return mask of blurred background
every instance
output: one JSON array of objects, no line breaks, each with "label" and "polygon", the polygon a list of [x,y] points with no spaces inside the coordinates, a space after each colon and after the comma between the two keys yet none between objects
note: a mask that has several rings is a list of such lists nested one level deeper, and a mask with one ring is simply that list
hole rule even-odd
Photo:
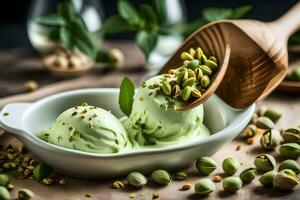
[{"label": "blurred background", "polygon": [[[274,20],[281,15],[297,2],[299,0],[225,0],[183,0],[188,21],[199,18],[202,10],[208,7],[217,7],[232,8],[247,5],[252,5],[253,7],[251,11],[246,14],[244,18],[251,18],[266,21]],[[33,0],[11,0],[7,1],[3,1],[0,7],[0,49],[21,47],[33,50],[27,35],[27,20]],[[103,0],[94,0],[102,5],[102,13],[103,19],[116,13],[116,0],[105,1]],[[117,35],[107,36],[108,39],[132,39],[134,38],[133,34],[127,33],[123,33]],[[143,3],[147,3],[151,4],[152,0],[129,0],[135,5]],[[42,2],[47,0],[36,0]]]}]

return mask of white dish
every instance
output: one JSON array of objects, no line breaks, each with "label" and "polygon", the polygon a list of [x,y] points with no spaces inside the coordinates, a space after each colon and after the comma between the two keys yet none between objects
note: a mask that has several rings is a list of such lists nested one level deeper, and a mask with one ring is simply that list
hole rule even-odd
[{"label": "white dish", "polygon": [[[60,113],[73,106],[79,105],[83,102],[87,102],[91,105],[95,105],[108,110],[118,117],[123,116],[118,104],[118,97],[119,89],[109,88],[111,89],[83,89],[66,92],[47,97],[35,103],[14,103],[6,105],[2,110],[0,114],[0,126],[20,139],[30,151],[34,153],[43,160],[54,167],[58,171],[65,174],[77,177],[92,178],[110,178],[125,175],[134,170],[149,173],[153,170],[160,168],[166,169],[172,171],[182,168],[188,165],[198,157],[203,156],[210,156],[217,152],[225,143],[229,142],[243,130],[250,120],[255,110],[255,104],[241,110],[234,109],[225,104],[221,99],[214,95],[209,98],[204,104],[204,123],[213,134],[206,138],[192,141],[188,143],[159,149],[143,150],[113,154],[100,154],[90,153],[59,147],[46,142],[40,139],[36,136],[40,131],[49,127],[54,121]],[[7,116],[2,115],[7,112]]]}]

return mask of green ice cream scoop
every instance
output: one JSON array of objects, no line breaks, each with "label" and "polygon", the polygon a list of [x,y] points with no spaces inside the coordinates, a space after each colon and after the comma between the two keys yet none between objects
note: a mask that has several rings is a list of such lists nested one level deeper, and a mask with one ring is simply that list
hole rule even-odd
[{"label": "green ice cream scoop", "polygon": [[[160,86],[166,75],[158,75],[144,82],[137,92],[135,96],[131,114],[128,118],[121,119],[124,126],[127,131],[130,140],[134,147],[142,147],[146,145],[151,145],[157,147],[161,147],[185,142],[197,138],[205,137],[211,134],[203,124],[203,106],[201,105],[184,112],[178,112],[177,109],[183,106],[184,102],[171,98],[163,93]],[[168,76],[168,78],[172,81],[172,76]]]},{"label": "green ice cream scoop", "polygon": [[87,152],[100,153],[116,153],[131,147],[130,146],[130,142],[128,141],[126,132],[119,120],[109,112],[103,109],[93,106],[85,105],[71,108],[63,112],[55,121],[51,127],[40,134],[40,137],[50,143],[63,147]]}]

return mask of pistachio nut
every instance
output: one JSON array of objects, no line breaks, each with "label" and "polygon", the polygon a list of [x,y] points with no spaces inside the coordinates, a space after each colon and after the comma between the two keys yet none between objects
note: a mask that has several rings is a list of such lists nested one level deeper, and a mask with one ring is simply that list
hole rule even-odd
[{"label": "pistachio nut", "polygon": [[200,91],[196,89],[193,89],[192,93],[191,94],[192,96],[196,98],[200,98],[202,95]]},{"label": "pistachio nut", "polygon": [[197,159],[196,163],[196,167],[201,174],[205,174],[206,175],[210,174],[217,168],[217,164],[212,158],[208,157],[202,157],[198,159]]},{"label": "pistachio nut", "polygon": [[0,186],[6,186],[9,182],[10,181],[8,175],[6,174],[0,174]]},{"label": "pistachio nut", "polygon": [[198,81],[200,81],[203,76],[203,73],[201,69],[199,68],[195,69],[194,73],[195,71],[195,76]]},{"label": "pistachio nut", "polygon": [[177,73],[176,69],[170,69],[168,72],[168,74],[175,75]]},{"label": "pistachio nut", "polygon": [[205,54],[203,54],[201,55],[201,59],[200,59],[202,64],[205,64],[207,60],[207,58]]},{"label": "pistachio nut", "polygon": [[184,67],[188,67],[188,66],[190,62],[190,60],[185,60],[183,63]]},{"label": "pistachio nut", "polygon": [[191,86],[193,86],[195,83],[196,79],[193,77],[187,79],[182,83],[182,87]]},{"label": "pistachio nut", "polygon": [[177,78],[177,83],[180,84],[186,80],[187,78],[188,80],[188,74],[187,70],[184,70],[180,72]]},{"label": "pistachio nut", "polygon": [[162,87],[161,88],[163,92],[167,95],[170,95],[172,91],[172,87],[171,86],[167,81],[163,81],[162,83]]},{"label": "pistachio nut", "polygon": [[281,170],[283,171],[278,172],[274,178],[273,183],[274,188],[281,190],[290,190],[294,188],[295,186],[299,184],[299,180],[297,176],[293,170],[287,169]]},{"label": "pistachio nut", "polygon": [[140,188],[144,187],[147,183],[147,178],[142,174],[138,172],[132,172],[127,176],[127,180],[129,184],[135,187]]},{"label": "pistachio nut", "polygon": [[239,164],[237,160],[235,158],[229,157],[225,159],[222,163],[222,167],[225,173],[229,175],[233,175],[237,172]]},{"label": "pistachio nut", "polygon": [[170,183],[171,181],[171,177],[169,173],[167,171],[163,170],[155,170],[151,175],[151,180],[152,180],[156,183],[166,185]]},{"label": "pistachio nut", "polygon": [[192,77],[196,79],[196,77],[195,73],[192,69],[188,69],[188,72],[189,78]]},{"label": "pistachio nut", "polygon": [[190,86],[186,86],[183,90],[182,95],[182,99],[185,101],[189,100],[190,96],[191,96],[192,88]]},{"label": "pistachio nut", "polygon": [[282,134],[282,136],[285,142],[297,143],[300,144],[300,128],[298,127],[294,127],[296,128],[290,128],[285,130]]},{"label": "pistachio nut", "polygon": [[172,95],[173,97],[177,97],[179,95],[180,91],[180,86],[177,84],[175,84],[172,89]]},{"label": "pistachio nut", "polygon": [[181,59],[184,60],[192,60],[194,57],[190,54],[187,52],[182,52],[181,55]]},{"label": "pistachio nut", "polygon": [[184,180],[187,176],[186,172],[182,171],[179,171],[181,172],[177,172],[175,175],[175,178],[178,180]]},{"label": "pistachio nut", "polygon": [[199,65],[199,68],[203,71],[201,72],[205,75],[212,75],[212,70],[208,67],[204,65]]},{"label": "pistachio nut", "polygon": [[208,195],[216,190],[216,187],[214,183],[209,179],[201,179],[199,180],[195,183],[194,188],[195,193],[200,195],[203,196],[208,196]]},{"label": "pistachio nut", "polygon": [[297,159],[300,155],[300,145],[296,143],[288,143],[284,144],[280,146],[279,151],[282,156],[286,158]]},{"label": "pistachio nut", "polygon": [[276,163],[275,159],[272,155],[268,154],[261,154],[257,156],[256,157],[254,161],[254,165],[255,163],[256,168],[262,171],[272,171],[275,167]]},{"label": "pistachio nut", "polygon": [[290,169],[294,171],[294,172],[298,174],[300,171],[300,166],[296,161],[290,159],[283,161],[279,166],[278,171],[280,171],[286,169]]},{"label": "pistachio nut", "polygon": [[262,135],[261,140],[260,138],[260,143],[263,148],[267,150],[272,150],[279,145],[282,140],[282,138],[279,131],[276,129],[267,129]]},{"label": "pistachio nut", "polygon": [[18,192],[18,198],[21,200],[29,200],[33,198],[34,196],[34,194],[31,190],[27,189],[20,189]]},{"label": "pistachio nut", "polygon": [[259,178],[259,182],[265,187],[273,187],[273,182],[274,178],[277,173],[274,171],[270,171],[265,173]]},{"label": "pistachio nut", "polygon": [[263,115],[264,116],[268,118],[274,122],[275,123],[282,117],[282,113],[281,113],[278,111],[274,109],[269,108],[267,109],[266,109]]},{"label": "pistachio nut", "polygon": [[239,178],[231,176],[232,177],[227,177],[223,179],[223,187],[224,191],[231,192],[237,192],[240,188],[241,190],[242,185],[242,181]]},{"label": "pistachio nut", "polygon": [[266,117],[259,117],[257,120],[256,124],[257,128],[264,129],[273,129],[275,126],[273,122],[273,121]]},{"label": "pistachio nut", "polygon": [[246,168],[248,169],[243,170],[240,174],[239,176],[243,183],[248,183],[252,182],[252,179],[253,181],[255,177],[257,173],[257,172],[255,168]]},{"label": "pistachio nut", "polygon": [[114,181],[111,187],[114,189],[120,189],[125,187],[124,183],[120,181]]},{"label": "pistachio nut", "polygon": [[0,199],[3,200],[11,200],[11,196],[8,190],[6,190],[8,189],[2,186],[0,186]]},{"label": "pistachio nut", "polygon": [[213,70],[216,70],[218,68],[218,64],[215,62],[211,60],[207,60],[205,63],[206,66]]},{"label": "pistachio nut", "polygon": [[189,54],[194,57],[195,55],[195,50],[192,48],[189,49]]},{"label": "pistachio nut", "polygon": [[200,60],[194,59],[190,61],[187,67],[190,69],[194,70],[195,69],[199,66],[200,62],[198,61]]},{"label": "pistachio nut", "polygon": [[210,83],[210,78],[206,75],[204,75],[201,79],[201,85],[203,88],[207,88]]},{"label": "pistachio nut", "polygon": [[257,132],[257,128],[256,125],[252,124],[250,124],[243,130],[245,131],[243,131],[246,136],[249,137],[254,137],[255,136]]},{"label": "pistachio nut", "polygon": [[201,56],[203,55],[203,52],[201,48],[199,47],[198,47],[195,52],[195,58],[199,60],[201,60]]},{"label": "pistachio nut", "polygon": [[216,63],[218,63],[217,58],[213,56],[210,56],[208,60],[210,60]]}]

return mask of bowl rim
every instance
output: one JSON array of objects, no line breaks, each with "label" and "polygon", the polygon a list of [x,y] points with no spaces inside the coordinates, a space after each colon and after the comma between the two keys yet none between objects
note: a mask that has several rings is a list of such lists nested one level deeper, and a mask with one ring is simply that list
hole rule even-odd
[{"label": "bowl rim", "polygon": [[[250,120],[255,110],[255,102],[253,104],[243,109],[235,109],[245,113],[245,117],[238,123],[239,125],[234,125],[234,119],[223,129],[205,138],[203,138],[182,144],[174,145],[167,147],[160,148],[138,149],[134,151],[127,151],[116,153],[112,153],[106,154],[86,152],[78,150],[70,149],[58,146],[47,142],[37,137],[36,134],[28,132],[28,131],[23,125],[22,132],[26,138],[27,135],[30,137],[29,142],[34,143],[42,148],[46,149],[53,152],[62,153],[74,154],[80,156],[90,157],[105,158],[119,158],[131,156],[140,155],[160,153],[166,153],[172,151],[180,151],[186,149],[193,148],[199,145],[217,140],[222,138],[240,128],[240,125],[246,123]],[[22,123],[24,123],[24,118],[27,112],[36,108],[41,104],[49,102],[56,98],[62,97],[70,95],[94,93],[96,92],[111,93],[117,92],[120,90],[117,88],[88,88],[86,89],[79,89],[58,93],[44,98],[33,103],[28,110],[26,110],[24,114],[22,119]]]}]

